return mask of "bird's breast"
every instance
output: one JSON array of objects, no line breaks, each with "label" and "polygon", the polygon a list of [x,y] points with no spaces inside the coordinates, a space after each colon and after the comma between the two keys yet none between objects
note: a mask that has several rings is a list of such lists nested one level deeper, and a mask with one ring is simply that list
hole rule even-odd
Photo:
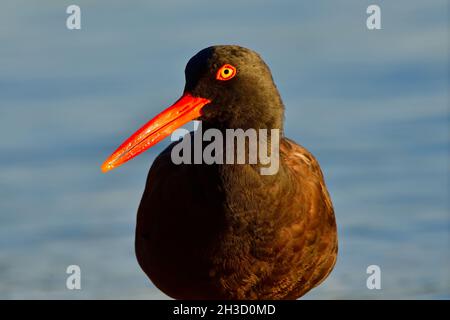
[{"label": "bird's breast", "polygon": [[[165,153],[154,162],[148,178],[147,185],[139,208],[136,233],[136,252],[140,265],[154,283],[163,291],[175,298],[230,298],[283,297],[292,291],[299,292],[299,281],[311,285],[318,281],[310,279],[323,277],[334,264],[322,257],[326,254],[332,257],[336,246],[333,208],[328,208],[319,177],[313,174],[310,181],[306,180],[307,164],[297,164],[305,171],[301,173],[294,170],[280,170],[279,176],[261,176],[254,167],[247,165],[173,165]],[[322,270],[318,276],[313,274],[315,265],[321,265]],[[286,277],[292,280],[285,284]]]}]

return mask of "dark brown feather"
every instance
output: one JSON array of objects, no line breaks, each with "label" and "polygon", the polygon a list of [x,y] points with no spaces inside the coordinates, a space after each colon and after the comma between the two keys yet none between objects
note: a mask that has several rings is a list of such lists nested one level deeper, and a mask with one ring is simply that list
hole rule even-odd
[{"label": "dark brown feather", "polygon": [[136,235],[136,254],[142,268],[157,287],[173,298],[184,299],[297,299],[324,280],[334,267],[337,254],[337,234],[333,208],[318,162],[306,149],[283,137],[280,147],[280,170],[275,176],[262,176],[253,165],[174,165],[170,157],[171,145],[155,160],[150,171],[138,213]]}]

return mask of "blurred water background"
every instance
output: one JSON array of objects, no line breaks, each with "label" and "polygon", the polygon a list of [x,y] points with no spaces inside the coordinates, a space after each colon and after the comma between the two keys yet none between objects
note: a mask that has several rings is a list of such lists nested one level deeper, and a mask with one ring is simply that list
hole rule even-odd
[{"label": "blurred water background", "polygon": [[[335,270],[323,284],[305,298],[379,299],[450,298],[449,213],[449,66],[448,9],[446,1],[255,1],[106,1],[41,1],[8,0],[0,2],[0,298],[109,299],[139,299],[168,298],[149,282],[137,264],[134,254],[135,217],[148,170],[155,156],[169,143],[168,139],[119,169],[105,175],[98,167],[123,139],[158,112],[178,98],[184,86],[184,67],[189,58],[202,48],[215,44],[237,44],[257,50],[270,66],[286,106],[286,134],[315,154],[322,166],[335,207],[340,237],[340,254]],[[366,8],[371,3],[380,4],[382,12],[382,30],[370,31],[366,28]],[[66,266],[78,264],[82,271],[82,291],[66,290]],[[78,4],[82,11],[82,30],[66,30],[66,6]],[[366,267],[373,264],[380,265],[382,272],[382,290],[366,289]]]}]

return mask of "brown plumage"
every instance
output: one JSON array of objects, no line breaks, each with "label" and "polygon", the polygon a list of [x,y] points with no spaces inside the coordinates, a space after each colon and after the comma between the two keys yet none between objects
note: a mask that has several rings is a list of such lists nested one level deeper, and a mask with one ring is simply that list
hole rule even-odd
[{"label": "brown plumage", "polygon": [[156,286],[171,297],[181,299],[295,299],[303,295],[326,278],[335,264],[337,253],[337,235],[333,208],[318,162],[307,150],[284,137],[283,130],[284,107],[268,67],[258,54],[248,49],[236,46],[214,46],[202,50],[189,61],[186,68],[186,84],[183,97],[148,123],[120,146],[103,165],[102,170],[107,171],[125,162],[156,143],[179,126],[193,119],[201,119],[204,129],[214,128],[225,134],[226,129],[278,129],[280,133],[279,141],[265,140],[269,144],[274,142],[280,145],[280,167],[275,175],[260,175],[261,164],[173,164],[170,151],[179,142],[174,143],[159,155],[152,165],[138,212],[135,245],[139,264]]},{"label": "brown plumage", "polygon": [[296,299],[317,285],[329,275],[335,263],[337,252],[337,236],[333,209],[318,162],[306,149],[287,139],[282,139],[280,147],[280,170],[276,176],[261,176],[254,166],[246,165],[227,165],[226,174],[221,170],[223,166],[174,165],[170,158],[171,145],[155,160],[149,174],[145,191],[139,207],[136,234],[136,252],[140,265],[157,287],[173,298],[184,299]]}]

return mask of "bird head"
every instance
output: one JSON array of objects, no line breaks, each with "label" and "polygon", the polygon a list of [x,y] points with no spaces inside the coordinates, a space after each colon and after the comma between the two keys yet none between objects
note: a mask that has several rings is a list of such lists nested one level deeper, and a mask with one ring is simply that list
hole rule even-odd
[{"label": "bird head", "polygon": [[148,149],[169,135],[178,128],[192,120],[201,120],[209,127],[214,127],[220,129],[282,129],[282,124],[284,109],[280,96],[272,78],[270,70],[266,64],[257,53],[249,49],[233,45],[211,46],[202,50],[190,59],[185,70],[186,83],[182,97],[148,122],[123,143],[102,165],[102,171],[106,172],[115,168]]}]

